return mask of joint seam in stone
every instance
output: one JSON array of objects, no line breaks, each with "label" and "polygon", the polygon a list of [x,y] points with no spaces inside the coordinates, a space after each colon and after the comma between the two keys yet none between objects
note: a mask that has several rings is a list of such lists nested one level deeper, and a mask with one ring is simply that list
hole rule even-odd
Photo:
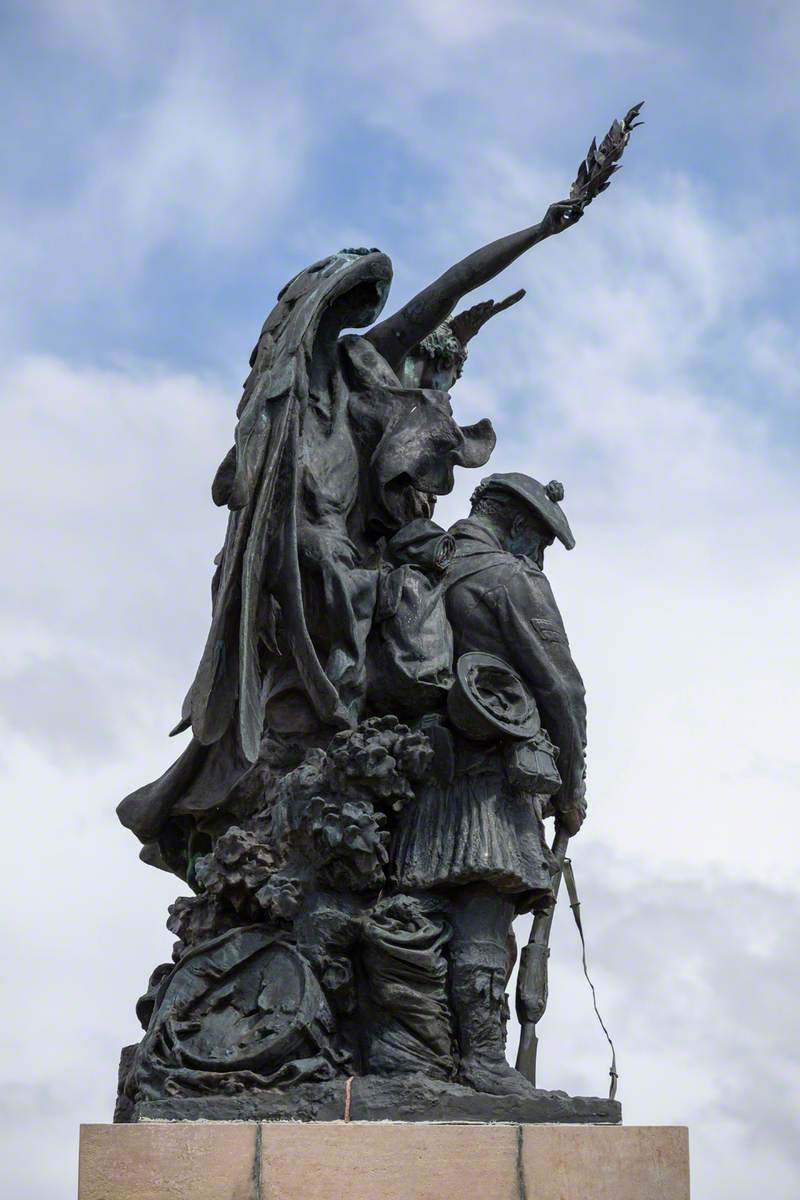
[{"label": "joint seam in stone", "polygon": [[262,1127],[260,1122],[257,1121],[255,1131],[254,1168],[254,1200],[263,1200],[262,1195]]},{"label": "joint seam in stone", "polygon": [[517,1125],[516,1130],[517,1151],[516,1162],[517,1187],[518,1193],[518,1200],[527,1200],[527,1196],[524,1167],[523,1154],[523,1150],[524,1130],[522,1125]]}]

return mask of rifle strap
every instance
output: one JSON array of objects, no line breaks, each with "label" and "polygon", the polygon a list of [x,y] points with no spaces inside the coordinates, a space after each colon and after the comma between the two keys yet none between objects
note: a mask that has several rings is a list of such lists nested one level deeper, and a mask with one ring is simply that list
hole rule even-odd
[{"label": "rifle strap", "polygon": [[617,1071],[616,1056],[614,1044],[598,1008],[595,987],[588,973],[586,954],[586,946],[580,911],[580,906],[572,863],[569,858],[565,858],[563,864],[563,876],[569,896],[570,904],[581,942],[583,971],[592,993],[594,1011],[611,1049],[611,1055],[609,1099],[615,1099],[619,1075]]}]

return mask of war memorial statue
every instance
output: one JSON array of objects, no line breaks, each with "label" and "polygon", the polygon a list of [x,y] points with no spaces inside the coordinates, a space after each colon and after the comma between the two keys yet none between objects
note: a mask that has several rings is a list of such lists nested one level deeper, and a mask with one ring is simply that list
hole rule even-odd
[{"label": "war memorial statue", "polygon": [[[191,730],[191,741],[166,774],[123,799],[119,819],[143,842],[142,859],[185,880],[188,891],[171,905],[167,926],[177,937],[171,962],[158,966],[136,1008],[145,1036],[122,1054],[116,1119],[352,1119],[619,1122],[618,1102],[536,1089],[531,1037],[546,996],[546,946],[538,934],[549,926],[567,841],[585,820],[585,692],[543,564],[548,546],[574,547],[561,484],[510,472],[477,476],[469,512],[448,531],[434,521],[436,499],[453,490],[455,468],[483,468],[496,445],[490,421],[459,425],[449,401],[473,339],[485,322],[522,298],[522,292],[451,315],[463,297],[493,279],[532,246],[574,225],[616,170],[641,106],[634,107],[588,155],[566,200],[550,205],[541,223],[488,244],[451,268],[391,317],[378,322],[393,277],[390,259],[377,249],[345,249],[302,270],[282,289],[252,352],[232,447],[213,480],[212,497],[231,514],[212,582],[212,628],[174,733]],[[523,953],[518,1004],[524,1035],[518,1071],[506,1061],[507,985],[516,955],[511,922],[519,913],[535,913],[535,937]]]}]

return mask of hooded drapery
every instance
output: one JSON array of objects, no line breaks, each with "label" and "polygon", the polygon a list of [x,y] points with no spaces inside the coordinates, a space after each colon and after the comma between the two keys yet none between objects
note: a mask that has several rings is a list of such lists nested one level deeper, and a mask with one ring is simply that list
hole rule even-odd
[{"label": "hooded drapery", "polygon": [[215,582],[211,628],[197,674],[184,703],[182,721],[202,744],[217,742],[238,712],[238,733],[244,755],[251,763],[257,759],[263,723],[262,682],[259,667],[259,616],[265,595],[279,596],[282,622],[300,677],[319,716],[326,723],[345,724],[335,689],[326,677],[310,639],[304,613],[297,545],[297,508],[299,441],[304,409],[309,397],[309,370],[320,320],[330,306],[356,288],[373,290],[367,321],[375,320],[383,305],[391,278],[391,265],[385,254],[344,251],[303,271],[286,287],[266,322],[251,360],[252,367],[239,408],[234,450],[222,464],[212,490],[217,503],[226,503],[232,511]]}]

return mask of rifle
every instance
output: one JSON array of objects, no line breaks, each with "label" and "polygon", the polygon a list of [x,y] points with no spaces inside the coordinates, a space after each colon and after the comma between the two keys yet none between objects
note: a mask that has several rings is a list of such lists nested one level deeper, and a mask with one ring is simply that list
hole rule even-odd
[{"label": "rifle", "polygon": [[522,950],[517,984],[516,1010],[521,1029],[516,1067],[535,1087],[536,1079],[536,1063],[538,1043],[536,1025],[545,1012],[548,998],[548,977],[549,937],[561,879],[565,878],[572,912],[581,942],[583,972],[591,991],[594,1011],[611,1050],[609,1099],[616,1099],[618,1079],[615,1046],[598,1008],[595,987],[589,975],[586,958],[586,948],[578,895],[571,863],[566,857],[570,835],[563,825],[557,824],[552,850],[560,868],[552,883],[554,903],[548,910],[535,916],[528,943]]},{"label": "rifle", "polygon": [[535,1087],[538,1040],[535,1028],[546,1010],[548,995],[548,974],[549,938],[570,835],[563,825],[557,824],[552,850],[560,868],[552,883],[554,901],[549,910],[535,914],[528,943],[521,951],[516,994],[516,1012],[521,1028],[516,1067]]}]

